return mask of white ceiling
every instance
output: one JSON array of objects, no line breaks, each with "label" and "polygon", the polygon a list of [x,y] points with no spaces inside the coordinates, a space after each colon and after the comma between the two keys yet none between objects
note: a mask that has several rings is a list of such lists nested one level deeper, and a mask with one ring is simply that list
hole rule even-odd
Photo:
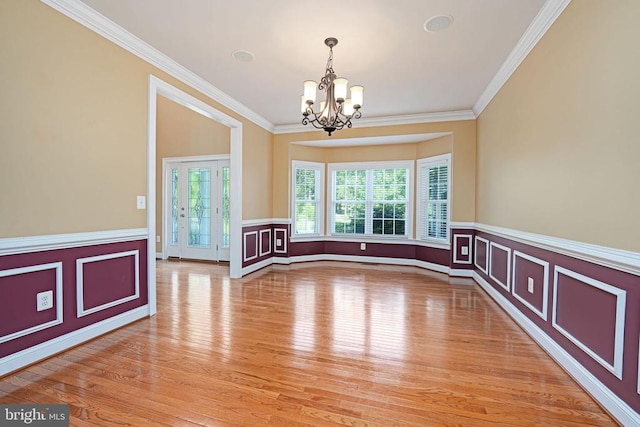
[{"label": "white ceiling", "polygon": [[[338,38],[339,43],[334,49],[334,69],[338,75],[348,78],[350,84],[364,85],[363,119],[416,114],[470,110],[477,102],[544,4],[545,0],[371,0],[361,2],[314,3],[288,0],[182,0],[83,0],[84,3],[199,76],[275,125],[300,124],[300,98],[303,80],[318,80],[323,76],[328,54],[324,39],[331,36]],[[452,15],[454,22],[449,28],[440,32],[426,32],[423,25],[430,16]],[[230,56],[234,50],[246,50],[256,55],[253,62],[241,62]]]}]

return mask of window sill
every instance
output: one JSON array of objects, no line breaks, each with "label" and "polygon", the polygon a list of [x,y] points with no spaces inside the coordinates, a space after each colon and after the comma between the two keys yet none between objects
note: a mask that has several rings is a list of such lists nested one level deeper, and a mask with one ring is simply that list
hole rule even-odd
[{"label": "window sill", "polygon": [[302,235],[292,235],[290,238],[290,242],[299,242],[314,241],[323,240],[325,236],[324,235],[316,234],[306,234]]},{"label": "window sill", "polygon": [[434,248],[450,250],[451,246],[449,242],[448,241],[428,240],[418,240],[418,239],[414,241],[417,245]]}]

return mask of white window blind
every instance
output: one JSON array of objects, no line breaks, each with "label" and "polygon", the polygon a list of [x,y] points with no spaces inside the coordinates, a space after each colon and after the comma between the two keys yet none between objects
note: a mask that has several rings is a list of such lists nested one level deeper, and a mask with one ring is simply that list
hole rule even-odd
[{"label": "white window blind", "polygon": [[307,235],[320,234],[322,231],[322,195],[324,183],[323,175],[324,165],[316,163],[295,161],[293,163],[293,181],[292,185],[293,193],[293,235]]},{"label": "white window blind", "polygon": [[418,163],[419,173],[418,238],[421,240],[435,240],[449,243],[450,202],[450,154],[420,160]]}]

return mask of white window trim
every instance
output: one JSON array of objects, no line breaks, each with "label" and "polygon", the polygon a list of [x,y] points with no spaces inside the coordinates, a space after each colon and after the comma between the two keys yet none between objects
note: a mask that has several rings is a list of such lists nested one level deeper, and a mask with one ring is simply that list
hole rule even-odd
[{"label": "white window trim", "polygon": [[[423,205],[420,194],[416,194],[416,213],[417,217],[416,226],[416,240],[427,244],[450,249],[451,221],[451,211],[452,206],[451,202],[452,186],[452,170],[451,153],[419,159],[417,162],[416,175],[418,180],[420,180],[420,168],[434,165],[438,165],[446,162],[448,166],[447,199],[447,222],[446,239],[426,238],[421,238],[420,233],[425,225],[423,219]],[[422,183],[417,181],[416,185],[419,190]]]},{"label": "white window trim", "polygon": [[[292,220],[291,231],[291,239],[311,237],[324,235],[324,215],[325,209],[324,205],[325,183],[325,163],[296,160],[292,160],[291,179],[291,216]],[[316,184],[317,207],[316,212],[316,216],[317,232],[313,233],[296,233],[296,169],[315,170],[319,172]]]},{"label": "white window trim", "polygon": [[[405,160],[403,161],[352,162],[334,163],[328,163],[327,197],[326,212],[328,222],[327,226],[328,230],[327,235],[345,240],[411,240],[413,236],[413,218],[414,208],[415,164],[415,160]],[[332,210],[334,202],[333,198],[335,193],[335,182],[333,178],[333,172],[343,170],[380,169],[388,169],[391,168],[406,168],[408,171],[407,182],[408,180],[406,216],[405,236],[370,234],[349,234],[333,233],[334,225],[334,218],[332,214]]]}]

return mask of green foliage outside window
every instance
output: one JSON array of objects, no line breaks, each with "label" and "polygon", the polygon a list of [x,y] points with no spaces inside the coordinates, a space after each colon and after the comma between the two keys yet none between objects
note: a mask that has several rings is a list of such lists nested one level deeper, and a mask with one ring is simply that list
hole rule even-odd
[{"label": "green foliage outside window", "polygon": [[368,224],[372,234],[404,236],[406,232],[406,211],[408,200],[407,190],[408,168],[388,168],[386,169],[336,170],[334,177],[334,232],[341,234],[365,234]]}]

